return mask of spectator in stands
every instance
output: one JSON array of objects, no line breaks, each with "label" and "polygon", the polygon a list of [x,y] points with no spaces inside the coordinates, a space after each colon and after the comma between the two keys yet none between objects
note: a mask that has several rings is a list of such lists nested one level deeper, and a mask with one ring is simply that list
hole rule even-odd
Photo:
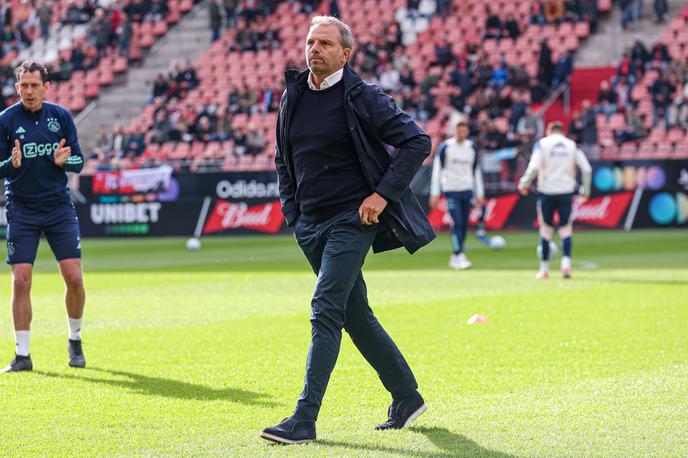
[{"label": "spectator in stands", "polygon": [[650,55],[646,48],[641,40],[636,40],[632,48],[631,47],[630,57],[631,61],[636,68],[644,69],[648,63],[650,59]]},{"label": "spectator in stands", "polygon": [[338,4],[336,0],[329,0],[328,11],[328,15],[341,19],[341,13]]},{"label": "spectator in stands", "polygon": [[166,97],[170,86],[164,75],[162,73],[158,73],[153,83],[153,88],[152,95],[150,101],[151,103],[155,98],[162,97]]},{"label": "spectator in stands", "polygon": [[217,135],[211,125],[209,118],[206,116],[200,116],[197,123],[194,124],[193,128],[194,140],[204,142],[217,141]]},{"label": "spectator in stands", "polygon": [[92,69],[95,65],[95,61],[94,57],[90,51],[89,46],[87,42],[83,41],[75,46],[72,50],[72,53],[70,57],[70,62],[74,71],[86,71]]},{"label": "spectator in stands", "polygon": [[655,69],[663,69],[667,66],[671,59],[668,49],[666,45],[658,41],[653,47],[650,54],[651,56],[650,66]]},{"label": "spectator in stands", "polygon": [[577,141],[583,146],[584,152],[589,153],[597,143],[598,139],[598,134],[596,114],[589,99],[584,99],[582,103],[582,111],[580,116],[581,126],[580,138]]},{"label": "spectator in stands", "polygon": [[81,0],[77,3],[73,0],[68,0],[68,5],[66,11],[65,17],[62,22],[67,25],[72,24],[84,24],[89,22],[95,13],[95,9],[92,5],[85,1]]},{"label": "spectator in stands", "polygon": [[596,112],[605,114],[607,120],[613,114],[617,112],[617,94],[610,86],[609,82],[606,79],[600,82],[600,89],[597,96]]},{"label": "spectator in stands", "polygon": [[669,112],[669,124],[673,126],[677,126],[688,130],[688,79],[684,84],[682,89],[679,94],[672,103]]},{"label": "spectator in stands", "polygon": [[554,66],[552,60],[552,55],[551,50],[548,45],[547,40],[544,38],[540,40],[540,50],[538,60],[538,78],[546,87],[551,87],[554,73]]},{"label": "spectator in stands", "polygon": [[195,89],[198,86],[199,82],[196,71],[191,60],[187,59],[184,66],[179,68],[175,78],[177,83],[183,90],[188,91]]},{"label": "spectator in stands", "polygon": [[499,59],[498,65],[494,69],[488,84],[493,87],[500,88],[504,86],[509,83],[510,79],[509,71],[506,65],[504,56],[502,55]]},{"label": "spectator in stands", "polygon": [[485,9],[484,9],[486,18],[484,30],[483,39],[487,39],[491,38],[499,40],[502,35],[502,23],[498,15],[494,14],[491,9],[489,5],[485,5]]},{"label": "spectator in stands", "polygon": [[164,0],[151,0],[151,4],[150,13],[154,21],[163,21],[168,16],[169,10],[168,1]]},{"label": "spectator in stands", "polygon": [[124,153],[124,147],[127,137],[127,135],[123,126],[115,123],[107,145],[103,150],[107,153],[112,157],[122,157]]},{"label": "spectator in stands", "polygon": [[452,0],[436,0],[436,12],[435,14],[439,17],[446,17],[451,14]]},{"label": "spectator in stands", "polygon": [[31,45],[31,41],[28,37],[28,32],[32,25],[32,21],[34,17],[34,9],[32,3],[28,0],[20,0],[19,4],[13,12],[14,21],[16,25],[16,30],[18,37],[22,42],[24,46],[21,48],[27,47]]},{"label": "spectator in stands", "polygon": [[520,35],[520,28],[517,21],[512,13],[507,13],[506,17],[502,31],[502,36],[510,38],[515,39]]},{"label": "spectator in stands", "polygon": [[211,29],[211,42],[217,41],[220,37],[220,33],[222,25],[222,16],[219,4],[219,0],[209,0],[208,6],[209,10],[209,25]]},{"label": "spectator in stands", "polygon": [[54,80],[59,81],[66,81],[70,80],[73,72],[72,66],[69,60],[66,59],[62,56],[60,56],[59,59],[57,70],[54,75]]},{"label": "spectator in stands", "polygon": [[582,6],[581,0],[564,0],[564,13],[563,18],[568,21],[573,22],[577,22],[581,20],[583,15]]},{"label": "spectator in stands", "polygon": [[544,103],[547,97],[549,92],[549,88],[542,81],[534,77],[530,77],[528,85],[528,90],[530,94],[530,98],[531,102],[534,106],[538,106]]},{"label": "spectator in stands", "polygon": [[659,23],[665,22],[667,17],[668,11],[668,4],[667,0],[654,0],[654,10],[656,17],[656,22]]},{"label": "spectator in stands", "polygon": [[124,8],[124,12],[130,17],[132,21],[136,23],[140,23],[144,21],[149,14],[151,14],[152,8],[152,3],[148,0],[131,0]]},{"label": "spectator in stands", "polygon": [[119,24],[116,28],[117,41],[118,51],[119,55],[129,58],[130,46],[131,40],[133,36],[133,27],[132,22],[125,12],[121,12],[121,20]]},{"label": "spectator in stands", "polygon": [[239,3],[239,0],[223,0],[223,8],[225,12],[225,24],[227,29],[234,28],[237,23],[237,11]]},{"label": "spectator in stands", "polygon": [[379,80],[379,86],[384,90],[388,92],[398,90],[400,85],[400,76],[398,71],[394,67],[391,63],[384,64],[384,69],[380,75]]},{"label": "spectator in stands", "polygon": [[50,34],[50,25],[52,17],[53,12],[51,6],[45,0],[41,0],[38,4],[36,11],[36,15],[39,21],[41,31],[41,35],[46,41]]},{"label": "spectator in stands", "polygon": [[524,144],[530,144],[542,137],[544,133],[544,124],[541,117],[538,117],[534,112],[532,106],[526,105],[524,114],[518,121],[515,131],[520,142]]},{"label": "spectator in stands", "polygon": [[89,26],[89,37],[91,41],[90,44],[96,48],[98,60],[106,55],[107,50],[111,43],[111,37],[112,31],[110,22],[106,16],[103,9],[100,8],[96,10],[94,22]]},{"label": "spectator in stands", "polygon": [[266,146],[267,145],[267,141],[262,131],[258,129],[255,125],[249,124],[247,133],[246,138],[246,149],[245,154],[256,156],[262,153]]},{"label": "spectator in stands", "polygon": [[133,158],[141,155],[145,148],[145,137],[144,126],[138,125],[133,128],[131,133],[127,138],[124,145],[124,152],[125,156]]},{"label": "spectator in stands", "polygon": [[629,107],[626,111],[625,117],[626,123],[624,128],[613,132],[615,138],[618,145],[621,145],[625,143],[639,140],[643,138],[648,134],[644,126],[644,121],[643,116],[639,115],[633,108]]},{"label": "spectator in stands", "polygon": [[543,4],[539,1],[535,0],[530,3],[529,18],[529,24],[544,26],[546,22],[544,15],[544,11]]},{"label": "spectator in stands", "polygon": [[405,64],[399,72],[399,81],[402,87],[406,87],[412,89],[416,86],[416,82],[414,77],[413,72],[409,64]]},{"label": "spectator in stands", "polygon": [[589,23],[591,33],[595,33],[597,25],[598,17],[598,11],[597,0],[582,0],[582,19]]},{"label": "spectator in stands", "polygon": [[4,28],[5,26],[12,25],[13,23],[11,6],[9,2],[5,0],[0,0],[0,27]]},{"label": "spectator in stands", "polygon": [[664,126],[665,130],[669,130],[669,122],[668,111],[675,88],[672,84],[668,77],[664,72],[660,72],[660,74],[650,87],[650,92],[652,97],[653,113],[652,126],[656,127],[660,119],[664,119]]},{"label": "spectator in stands", "polygon": [[454,59],[452,48],[452,44],[448,40],[448,34],[443,34],[439,41],[435,44],[435,61],[432,63],[435,65],[440,65],[444,67],[448,66]]},{"label": "spectator in stands", "polygon": [[571,75],[573,71],[573,60],[572,53],[566,49],[563,53],[561,53],[554,67],[554,74],[552,82],[552,88],[556,89],[562,84],[566,84],[569,82]]},{"label": "spectator in stands", "polygon": [[581,120],[581,112],[575,109],[571,115],[571,120],[569,121],[568,134],[570,139],[577,143],[580,143],[581,134],[583,131],[583,123]]},{"label": "spectator in stands", "polygon": [[614,86],[613,89],[616,95],[617,103],[617,111],[624,111],[628,107],[630,100],[630,96],[631,86],[626,78],[620,78]]},{"label": "spectator in stands", "polygon": [[491,120],[487,120],[481,125],[478,141],[481,150],[497,150],[507,146],[507,139],[505,134],[499,131]]},{"label": "spectator in stands", "polygon": [[562,19],[564,15],[565,10],[563,0],[544,0],[543,8],[544,12],[545,21],[548,23],[559,23]]},{"label": "spectator in stands", "polygon": [[520,92],[521,91],[513,90],[510,95],[511,101],[511,114],[509,120],[511,130],[515,130],[519,121],[526,113],[526,108],[530,105],[526,99],[525,95]]},{"label": "spectator in stands", "polygon": [[634,8],[634,0],[620,0],[618,4],[621,11],[621,18],[620,23],[623,30],[625,31],[633,20]]}]

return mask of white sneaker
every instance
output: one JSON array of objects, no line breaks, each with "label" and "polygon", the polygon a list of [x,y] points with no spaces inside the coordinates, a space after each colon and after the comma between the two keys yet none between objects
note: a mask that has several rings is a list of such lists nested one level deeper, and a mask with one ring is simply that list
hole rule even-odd
[{"label": "white sneaker", "polygon": [[571,277],[571,258],[566,256],[563,256],[561,262],[561,270],[563,278],[568,279],[572,278]]},{"label": "white sneaker", "polygon": [[463,270],[468,269],[473,265],[466,257],[464,253],[461,253],[457,255],[453,255],[450,259],[449,266],[456,270]]},{"label": "white sneaker", "polygon": [[536,275],[536,279],[544,280],[549,278],[549,272],[544,270],[540,270]]}]

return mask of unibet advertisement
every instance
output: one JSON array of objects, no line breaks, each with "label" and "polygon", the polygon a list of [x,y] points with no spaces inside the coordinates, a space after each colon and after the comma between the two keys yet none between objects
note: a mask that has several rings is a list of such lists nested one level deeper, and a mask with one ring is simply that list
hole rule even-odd
[{"label": "unibet advertisement", "polygon": [[227,234],[274,234],[287,230],[280,208],[277,179],[275,172],[208,173],[190,174],[175,174],[169,165],[156,168],[97,172],[93,177],[80,177],[80,192],[84,195],[86,203],[76,205],[83,236],[181,236]]}]

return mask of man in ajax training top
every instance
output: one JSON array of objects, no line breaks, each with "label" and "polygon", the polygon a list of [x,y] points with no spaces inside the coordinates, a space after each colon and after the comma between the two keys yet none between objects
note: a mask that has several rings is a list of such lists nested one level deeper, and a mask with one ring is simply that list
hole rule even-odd
[{"label": "man in ajax training top", "polygon": [[45,236],[58,262],[66,287],[65,299],[69,324],[69,365],[73,367],[85,367],[85,361],[81,344],[81,331],[85,294],[81,264],[81,243],[77,216],[70,199],[66,172],[80,172],[83,166],[83,157],[78,143],[76,127],[70,113],[64,107],[44,101],[45,94],[49,87],[47,69],[39,63],[27,61],[15,69],[16,87],[21,101],[0,113],[0,178],[5,178],[7,206],[7,261],[12,271],[12,306],[16,344],[16,358],[2,372],[31,371],[32,363],[29,352],[30,326],[32,311],[30,296],[33,266],[41,233]]}]

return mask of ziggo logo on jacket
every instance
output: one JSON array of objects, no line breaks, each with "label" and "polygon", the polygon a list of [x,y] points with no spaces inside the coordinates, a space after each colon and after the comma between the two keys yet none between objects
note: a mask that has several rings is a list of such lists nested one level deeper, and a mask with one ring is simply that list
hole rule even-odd
[{"label": "ziggo logo on jacket", "polygon": [[58,142],[52,143],[38,143],[33,142],[22,145],[23,155],[26,158],[33,158],[38,156],[51,155],[58,148],[59,144]]}]

